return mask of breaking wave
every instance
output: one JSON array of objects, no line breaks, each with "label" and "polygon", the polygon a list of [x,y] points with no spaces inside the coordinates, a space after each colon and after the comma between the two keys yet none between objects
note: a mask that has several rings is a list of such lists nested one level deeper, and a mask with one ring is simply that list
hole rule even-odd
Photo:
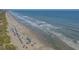
[{"label": "breaking wave", "polygon": [[[29,16],[25,16],[19,15],[15,13],[11,12],[11,14],[17,18],[18,20],[23,22],[24,23],[26,23],[30,25],[40,29],[45,32],[49,34],[51,34],[52,37],[52,34],[56,35],[57,39],[59,39],[65,42],[70,46],[76,49],[79,49],[79,33],[78,29],[73,27],[74,26],[65,26],[67,25],[61,26],[56,26],[48,23],[44,21],[41,21],[33,17]],[[19,18],[20,19],[18,19],[18,18]]]}]

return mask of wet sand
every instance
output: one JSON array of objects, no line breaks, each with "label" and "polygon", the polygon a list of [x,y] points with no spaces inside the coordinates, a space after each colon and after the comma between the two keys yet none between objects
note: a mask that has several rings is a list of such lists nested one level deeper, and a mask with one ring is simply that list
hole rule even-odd
[{"label": "wet sand", "polygon": [[[7,12],[6,15],[6,17],[8,21],[8,28],[9,34],[11,38],[12,43],[17,47],[17,50],[55,50],[53,49],[62,50],[73,50],[73,48],[66,44],[59,35],[54,33],[53,31],[53,34],[51,36],[49,35],[45,32],[27,23],[12,15],[11,13]],[[55,37],[56,35],[56,39]]]},{"label": "wet sand", "polygon": [[[51,44],[44,40],[47,40],[47,37],[46,39],[44,34],[43,36],[43,33],[37,29],[36,28],[34,29],[36,30],[32,30],[35,28],[33,28],[29,26],[25,26],[27,25],[23,26],[25,25],[16,20],[17,19],[13,17],[10,13],[6,13],[6,17],[8,21],[8,28],[9,34],[11,38],[12,43],[17,47],[17,50],[27,50],[25,49],[30,50],[44,50],[42,49],[46,50],[50,50],[54,49],[51,45]],[[35,33],[35,31],[36,31],[36,32]]]}]

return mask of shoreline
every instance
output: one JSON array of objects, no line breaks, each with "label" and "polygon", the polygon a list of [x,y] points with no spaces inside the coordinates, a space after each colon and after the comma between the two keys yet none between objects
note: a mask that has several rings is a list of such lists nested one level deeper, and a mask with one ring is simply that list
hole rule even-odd
[{"label": "shoreline", "polygon": [[[33,38],[34,37],[35,38],[35,41],[39,42],[39,45],[36,45],[39,46],[41,44],[44,45],[45,47],[42,48],[45,49],[45,47],[47,48],[48,51],[50,49],[52,50],[52,49],[57,49],[57,50],[68,50],[69,49],[69,50],[73,50],[73,48],[69,47],[64,41],[61,40],[60,38],[59,40],[53,40],[53,38],[50,37],[48,37],[49,35],[47,35],[46,33],[43,32],[44,32],[38,29],[36,27],[34,27],[26,23],[24,23],[24,22],[22,23],[22,20],[18,20],[19,18],[17,18],[14,16],[10,14],[8,15],[12,18],[14,19],[12,20],[15,23],[19,26],[19,29],[23,30],[24,29],[24,32],[28,32],[28,33],[26,33],[26,36],[27,34]],[[34,39],[33,39],[34,42]],[[32,49],[32,48],[29,48]],[[21,28],[21,27],[23,27]],[[29,33],[31,33],[29,34]],[[49,40],[51,40],[49,41]],[[51,42],[51,41],[53,41]],[[39,50],[39,48],[38,49]],[[16,27],[16,26],[15,26]],[[32,36],[33,36],[33,37]],[[57,43],[57,44],[56,44]],[[48,48],[47,47],[48,47]]]},{"label": "shoreline", "polygon": [[[29,49],[30,50],[31,49],[41,50],[42,49],[43,50],[43,49],[50,50],[50,49],[54,49],[49,44],[46,44],[45,43],[41,41],[43,38],[41,39],[41,36],[40,35],[38,35],[38,33],[36,34],[36,33],[34,33],[32,30],[27,27],[27,26],[25,26],[17,21],[15,20],[15,18],[12,18],[12,16],[10,14],[7,15],[8,16],[8,18],[11,18],[11,20],[10,19],[8,20],[9,21],[9,23],[11,23],[11,24],[9,24],[12,27],[14,25],[14,26],[17,27],[16,29],[19,29],[20,31],[19,32],[22,32],[20,34],[22,34],[21,36],[23,36],[23,34],[25,34],[25,36],[27,36],[30,37],[32,41],[31,45],[35,44],[35,47],[26,48],[26,49]],[[23,43],[26,45],[30,46],[30,44],[29,45],[28,44],[25,44],[25,42]],[[20,43],[18,44],[19,48],[21,44]],[[21,40],[25,41],[22,38]],[[17,39],[17,41],[20,41]],[[23,49],[22,46],[21,47]],[[25,50],[25,47],[24,50]],[[10,21],[12,21],[10,22]],[[16,23],[14,24],[14,23]],[[35,42],[35,41],[37,41]],[[12,26],[11,25],[12,25]],[[15,26],[16,25],[16,26]],[[39,37],[39,38],[38,37]],[[41,39],[41,40],[40,40]],[[17,45],[17,44],[16,44]],[[19,44],[20,44],[20,45]],[[20,49],[20,48],[19,49]]]}]

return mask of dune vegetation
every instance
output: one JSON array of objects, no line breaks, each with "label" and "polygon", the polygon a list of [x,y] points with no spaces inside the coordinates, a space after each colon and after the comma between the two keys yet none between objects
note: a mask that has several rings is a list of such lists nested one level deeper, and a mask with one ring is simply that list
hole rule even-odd
[{"label": "dune vegetation", "polygon": [[0,49],[3,50],[15,50],[17,48],[11,43],[10,39],[9,34],[8,36],[7,25],[8,25],[5,14],[5,11],[0,10]]}]

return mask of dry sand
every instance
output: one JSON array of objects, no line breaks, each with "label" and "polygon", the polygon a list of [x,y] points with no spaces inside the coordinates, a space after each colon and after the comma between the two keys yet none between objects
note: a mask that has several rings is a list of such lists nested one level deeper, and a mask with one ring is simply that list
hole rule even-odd
[{"label": "dry sand", "polygon": [[[48,44],[47,42],[42,41],[43,39],[47,39],[45,37],[44,38],[42,34],[40,34],[37,32],[36,33],[34,31],[32,31],[33,30],[28,27],[28,26],[25,26],[21,23],[20,22],[16,21],[16,19],[10,13],[6,13],[6,17],[8,22],[8,31],[9,31],[9,33],[12,43],[17,47],[17,50],[26,50],[27,49],[27,50],[37,50],[38,49],[38,50],[42,50],[45,49],[46,50],[47,49],[48,50],[48,49],[50,50],[50,49],[53,49],[50,44]],[[30,41],[27,40],[27,37],[30,39]],[[31,41],[31,42],[30,42]]]}]

